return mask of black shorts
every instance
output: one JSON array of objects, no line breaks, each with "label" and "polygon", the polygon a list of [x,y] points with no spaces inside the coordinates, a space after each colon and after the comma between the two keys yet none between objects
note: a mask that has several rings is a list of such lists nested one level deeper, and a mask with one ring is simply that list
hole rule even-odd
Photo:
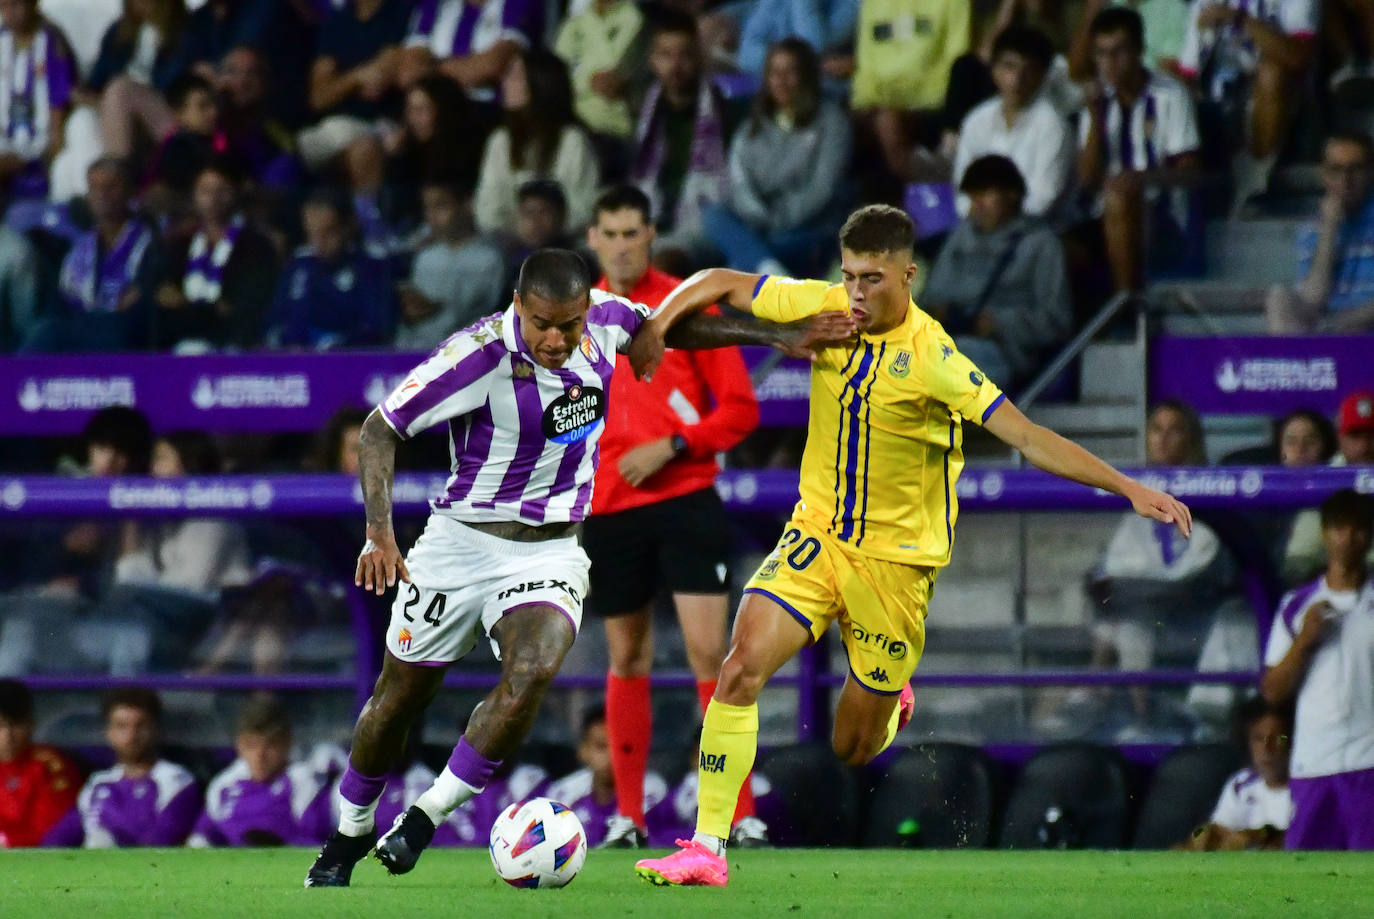
[{"label": "black shorts", "polygon": [[728,593],[729,524],[721,502],[713,487],[613,514],[589,516],[583,523],[582,544],[591,561],[590,590],[587,608],[598,615],[609,616],[633,612],[650,603],[661,587],[676,593],[717,594]]}]

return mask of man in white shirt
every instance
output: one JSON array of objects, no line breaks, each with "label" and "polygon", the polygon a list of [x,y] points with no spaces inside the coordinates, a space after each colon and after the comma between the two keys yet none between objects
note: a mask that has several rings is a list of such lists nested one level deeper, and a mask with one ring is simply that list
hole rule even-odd
[{"label": "man in white shirt", "polygon": [[1297,698],[1290,785],[1295,812],[1284,844],[1287,849],[1374,849],[1374,585],[1369,580],[1365,559],[1374,531],[1374,499],[1346,488],[1329,497],[1321,506],[1321,531],[1329,562],[1323,577],[1286,595],[1276,615],[1265,654],[1266,671],[1260,687],[1266,700],[1276,705]]},{"label": "man in white shirt", "polygon": [[1147,229],[1154,250],[1181,239],[1183,217],[1162,192],[1164,186],[1189,184],[1200,172],[1199,135],[1191,94],[1183,84],[1163,73],[1146,69],[1142,61],[1144,44],[1143,25],[1139,14],[1125,6],[1100,10],[1090,26],[1096,75],[1096,98],[1089,101],[1081,121],[1077,173],[1083,189],[1100,194],[1093,208],[1115,290],[1139,290],[1143,286]]},{"label": "man in white shirt", "polygon": [[1197,829],[1182,848],[1197,851],[1236,850],[1251,848],[1281,849],[1292,815],[1292,802],[1289,787],[1290,752],[1293,721],[1291,706],[1272,706],[1260,697],[1251,697],[1238,707],[1235,719],[1250,752],[1250,764],[1227,779],[1210,821]]},{"label": "man in white shirt", "polygon": [[[999,154],[1011,159],[1025,180],[1026,192],[1022,210],[1028,215],[1050,219],[1068,187],[1075,148],[1069,125],[1042,90],[1055,53],[1050,39],[1037,29],[1013,24],[1002,31],[994,42],[990,70],[999,94],[975,107],[962,122],[951,181],[958,188],[970,163],[988,154]],[[968,215],[968,197],[960,195],[959,214]]]}]

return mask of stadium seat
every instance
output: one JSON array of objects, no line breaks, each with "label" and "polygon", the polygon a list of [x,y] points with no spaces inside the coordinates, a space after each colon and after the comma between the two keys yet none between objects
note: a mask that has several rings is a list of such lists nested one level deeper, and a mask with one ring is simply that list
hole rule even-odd
[{"label": "stadium seat", "polygon": [[1117,750],[1085,744],[1066,744],[1049,747],[1036,754],[1025,766],[1015,784],[1004,813],[998,844],[1005,848],[1121,848],[1127,843],[1128,787],[1125,762]]},{"label": "stadium seat", "polygon": [[853,846],[858,842],[860,804],[859,783],[853,770],[838,760],[828,744],[802,744],[771,749],[759,757],[755,768],[772,783],[773,792],[759,802],[759,816],[768,824],[771,841],[780,846]]},{"label": "stadium seat", "polygon": [[991,840],[993,800],[992,768],[986,754],[977,747],[951,743],[931,743],[915,747],[898,756],[881,775],[870,799],[863,839],[864,846],[932,848],[986,847]]},{"label": "stadium seat", "polygon": [[1209,744],[1181,748],[1175,751],[1158,767],[1143,805],[1133,842],[1134,848],[1162,849],[1184,840],[1192,829],[1207,820],[1213,809],[1226,779],[1243,764],[1243,757],[1238,749],[1228,744]]}]

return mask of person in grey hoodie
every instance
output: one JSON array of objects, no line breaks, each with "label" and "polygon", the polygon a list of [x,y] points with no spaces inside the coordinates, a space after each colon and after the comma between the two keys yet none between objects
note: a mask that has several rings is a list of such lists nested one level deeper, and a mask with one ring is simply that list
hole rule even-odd
[{"label": "person in grey hoodie", "polygon": [[921,296],[922,308],[942,322],[961,350],[990,377],[1006,387],[1027,381],[1053,347],[1065,340],[1072,331],[1072,312],[1063,251],[1058,237],[1045,222],[1021,212],[1026,190],[1024,179],[1012,161],[998,154],[975,159],[964,173],[959,190],[970,199],[969,213],[950,234],[932,269]]},{"label": "person in grey hoodie", "polygon": [[834,254],[834,235],[845,215],[845,174],[851,154],[852,140],[850,122],[841,108],[821,96],[819,59],[814,49],[800,38],[787,38],[772,45],[766,59],[764,85],[755,99],[753,115],[736,132],[729,155],[729,194],[726,202],[709,207],[702,216],[705,229],[731,269],[805,277],[824,274]]}]

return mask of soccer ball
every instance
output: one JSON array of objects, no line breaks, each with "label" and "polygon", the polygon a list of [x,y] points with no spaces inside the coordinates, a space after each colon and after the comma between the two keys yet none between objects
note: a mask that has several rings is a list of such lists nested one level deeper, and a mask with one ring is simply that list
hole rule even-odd
[{"label": "soccer ball", "polygon": [[496,873],[511,886],[522,888],[562,887],[570,883],[584,865],[587,851],[586,835],[578,816],[564,805],[545,798],[534,798],[509,806],[495,821],[491,829],[489,850]]}]

